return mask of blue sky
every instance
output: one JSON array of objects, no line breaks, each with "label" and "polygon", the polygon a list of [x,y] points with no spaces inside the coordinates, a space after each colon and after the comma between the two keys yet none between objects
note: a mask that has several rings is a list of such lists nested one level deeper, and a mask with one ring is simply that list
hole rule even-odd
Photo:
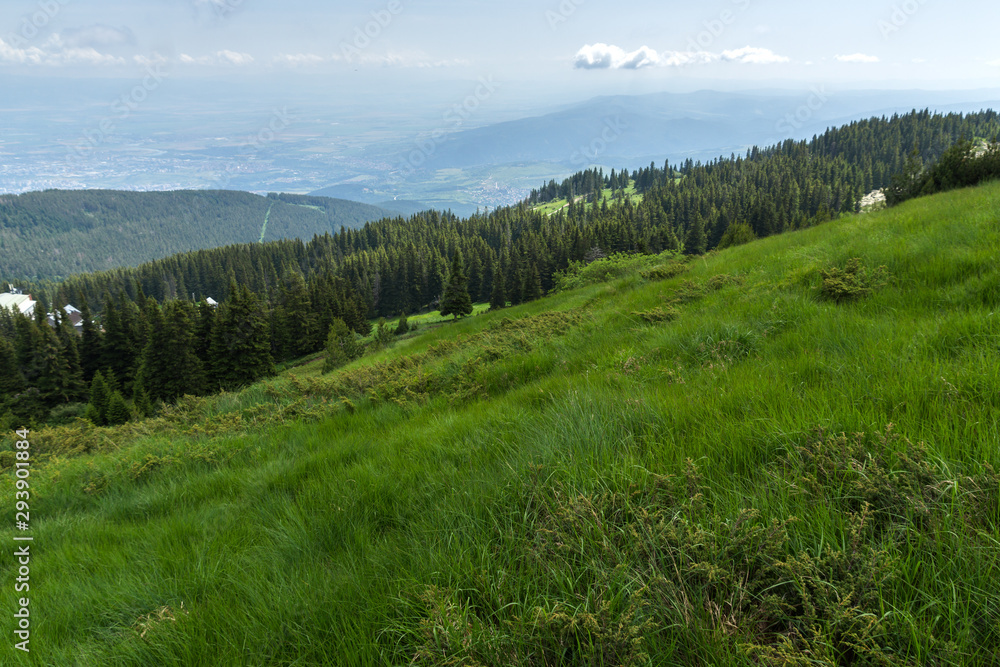
[{"label": "blue sky", "polygon": [[635,0],[625,3],[602,0],[461,0],[368,0],[357,2],[299,0],[3,0],[0,17],[0,75],[134,77],[148,66],[160,67],[174,78],[222,77],[286,80],[298,75],[339,77],[348,93],[354,82],[422,82],[491,76],[506,82],[532,82],[558,90],[637,91],[814,84],[818,83],[895,88],[993,88],[1000,77],[1000,42],[994,34],[1000,19],[1000,6],[993,2],[944,2],[940,0],[855,0],[821,3],[781,0],[718,0],[700,3]]}]

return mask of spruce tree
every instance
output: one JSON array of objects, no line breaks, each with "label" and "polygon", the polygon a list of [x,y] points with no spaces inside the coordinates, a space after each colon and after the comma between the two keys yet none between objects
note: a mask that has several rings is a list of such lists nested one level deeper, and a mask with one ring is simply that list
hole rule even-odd
[{"label": "spruce tree", "polygon": [[103,353],[102,349],[103,341],[103,336],[100,329],[94,321],[87,301],[81,293],[77,296],[81,304],[80,308],[82,319],[80,343],[80,359],[84,381],[89,383],[96,372],[101,366]]},{"label": "spruce tree", "polygon": [[684,245],[684,252],[688,255],[700,255],[705,253],[707,249],[707,238],[704,223],[700,215],[696,214],[694,219],[691,224]]},{"label": "spruce tree", "polygon": [[270,329],[260,299],[250,291],[246,285],[238,286],[232,281],[229,290],[229,298],[219,308],[216,325],[213,332],[210,354],[211,358],[211,384],[229,390],[250,384],[264,377],[272,376],[276,373],[271,352]]},{"label": "spruce tree", "polygon": [[171,402],[187,394],[196,395],[204,392],[205,378],[202,364],[196,353],[193,317],[193,308],[187,301],[170,301],[162,309],[154,304],[147,308],[147,319],[149,326],[149,341],[143,353],[138,374],[139,382],[152,400]]},{"label": "spruce tree", "polygon": [[411,329],[407,319],[406,313],[404,311],[401,315],[397,323],[396,327],[394,331],[394,335],[399,336],[407,334]]},{"label": "spruce tree", "polygon": [[500,271],[496,271],[494,275],[492,291],[490,297],[490,310],[496,310],[505,308],[507,304],[506,292],[504,288],[505,279]]},{"label": "spruce tree", "polygon": [[456,250],[453,257],[446,287],[442,298],[440,312],[441,316],[453,315],[455,319],[469,315],[474,311],[468,288],[468,280],[465,274],[461,252]]},{"label": "spruce tree", "polygon": [[348,328],[347,324],[341,318],[334,318],[327,339],[326,348],[327,356],[323,369],[323,373],[328,373],[361,356],[362,350],[357,341],[357,334]]},{"label": "spruce tree", "polygon": [[97,371],[91,381],[89,401],[86,417],[97,426],[105,426],[108,422],[108,412],[110,396],[109,388],[101,371]]},{"label": "spruce tree", "polygon": [[131,418],[131,412],[125,400],[119,391],[114,391],[109,399],[107,411],[107,421],[108,425],[119,425],[128,422]]},{"label": "spruce tree", "polygon": [[26,384],[17,363],[14,347],[5,338],[0,338],[0,405],[5,397],[12,396],[22,391],[26,388]]}]

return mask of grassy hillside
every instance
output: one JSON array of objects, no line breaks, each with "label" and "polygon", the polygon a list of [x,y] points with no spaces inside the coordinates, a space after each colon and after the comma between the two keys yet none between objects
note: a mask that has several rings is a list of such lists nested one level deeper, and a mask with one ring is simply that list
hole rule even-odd
[{"label": "grassy hillside", "polygon": [[[581,287],[520,307],[421,330],[388,349],[324,377],[321,358],[240,393],[185,401],[153,420],[106,430],[80,425],[32,434],[31,654],[11,650],[12,612],[2,618],[5,665],[1000,665],[1000,268],[1000,183],[770,238],[684,263],[666,257],[596,262],[574,279]],[[15,572],[8,558],[3,566],[0,607],[15,611]],[[13,475],[8,468],[0,481],[0,496],[14,508]],[[0,539],[13,546],[13,529],[5,526]]]},{"label": "grassy hillside", "polygon": [[[568,207],[568,198],[563,198],[533,206],[532,210],[544,213],[548,215],[552,215]],[[643,195],[637,194],[634,182],[634,180],[625,191],[625,196],[629,197],[634,205],[642,201]],[[587,202],[587,196],[579,196],[574,198],[574,202],[582,204],[585,210],[590,210],[596,204]],[[606,188],[602,190],[602,199],[606,199],[610,202],[614,202],[615,194],[613,190]],[[601,205],[599,201],[597,205]]]},{"label": "grassy hillside", "polygon": [[263,197],[244,192],[226,191],[130,192],[93,190],[77,191],[52,191],[0,196],[0,277],[7,279],[55,279],[75,274],[136,265],[182,252],[260,241],[269,209],[270,215],[264,240],[298,238],[309,240],[315,235],[361,226],[366,222],[397,215],[377,207],[350,201],[288,195]]}]

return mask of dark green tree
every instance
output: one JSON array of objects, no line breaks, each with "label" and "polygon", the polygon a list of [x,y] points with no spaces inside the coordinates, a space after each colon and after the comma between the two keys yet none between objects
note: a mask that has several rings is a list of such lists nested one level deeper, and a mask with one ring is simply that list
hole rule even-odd
[{"label": "dark green tree", "polygon": [[405,312],[401,314],[394,331],[394,335],[399,336],[405,335],[407,333],[411,330],[411,328],[408,322]]},{"label": "dark green tree", "polygon": [[195,395],[204,392],[205,382],[204,368],[196,353],[194,326],[195,309],[186,301],[170,301],[162,309],[154,303],[147,310],[147,320],[149,327],[149,340],[142,355],[138,375],[138,382],[153,401],[172,402],[186,394]]},{"label": "dark green tree", "polygon": [[700,255],[705,253],[707,249],[707,239],[704,222],[700,215],[696,215],[689,228],[688,232],[684,245],[684,252],[688,255]]},{"label": "dark green tree", "polygon": [[473,312],[473,306],[468,289],[468,280],[465,274],[462,255],[458,249],[454,254],[439,312],[443,316],[453,315],[455,319],[469,315]]},{"label": "dark green tree", "polygon": [[238,286],[232,281],[229,291],[229,299],[220,305],[211,345],[211,382],[214,386],[229,390],[250,384],[262,378],[272,376],[276,373],[271,352],[270,331],[267,318],[260,299],[250,291],[246,285]]},{"label": "dark green tree", "polygon": [[0,338],[0,406],[4,398],[18,394],[26,388],[26,383],[18,367],[14,348],[5,338]]},{"label": "dark green tree", "polygon": [[110,397],[110,393],[108,385],[101,371],[97,371],[91,381],[89,401],[86,414],[87,418],[97,426],[105,426],[108,422],[108,413]]},{"label": "dark green tree", "polygon": [[360,357],[362,353],[362,349],[357,340],[357,334],[349,328],[341,318],[334,318],[328,335],[326,347],[327,356],[323,369],[323,373],[328,373]]},{"label": "dark green tree", "polygon": [[98,325],[94,322],[90,308],[87,301],[82,294],[79,294],[81,317],[82,317],[80,341],[79,345],[80,353],[80,361],[83,373],[83,380],[88,383],[92,380],[93,376],[101,366],[103,354],[103,335]]},{"label": "dark green tree", "polygon": [[111,395],[108,403],[107,414],[107,421],[108,425],[119,425],[128,422],[132,417],[131,412],[124,398],[119,391],[114,391]]}]

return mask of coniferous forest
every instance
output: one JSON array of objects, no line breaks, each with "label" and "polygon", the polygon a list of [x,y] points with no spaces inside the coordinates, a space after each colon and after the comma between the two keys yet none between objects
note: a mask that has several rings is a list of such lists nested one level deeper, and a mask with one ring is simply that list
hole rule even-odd
[{"label": "coniferous forest", "polygon": [[[12,421],[66,420],[85,415],[99,424],[150,413],[186,394],[198,395],[239,387],[274,373],[276,364],[317,352],[332,344],[353,346],[344,336],[371,334],[371,318],[395,318],[431,309],[465,316],[475,301],[498,308],[534,300],[556,287],[561,272],[606,255],[673,252],[691,255],[818,224],[859,209],[861,198],[871,191],[888,188],[890,203],[933,188],[944,189],[991,177],[989,167],[961,170],[961,177],[948,176],[973,156],[973,142],[995,137],[1000,130],[997,113],[937,115],[924,111],[856,122],[805,141],[791,141],[704,163],[688,162],[631,170],[588,170],[557,184],[551,181],[520,204],[465,219],[435,211],[314,235],[312,239],[241,244],[175,255],[133,268],[75,275],[60,281],[13,282],[39,300],[34,319],[0,311],[0,413]],[[81,309],[84,322],[79,336],[64,317],[47,324],[45,314],[71,304]],[[565,198],[564,208],[547,214],[536,206]],[[981,158],[995,161],[995,146]]]}]

